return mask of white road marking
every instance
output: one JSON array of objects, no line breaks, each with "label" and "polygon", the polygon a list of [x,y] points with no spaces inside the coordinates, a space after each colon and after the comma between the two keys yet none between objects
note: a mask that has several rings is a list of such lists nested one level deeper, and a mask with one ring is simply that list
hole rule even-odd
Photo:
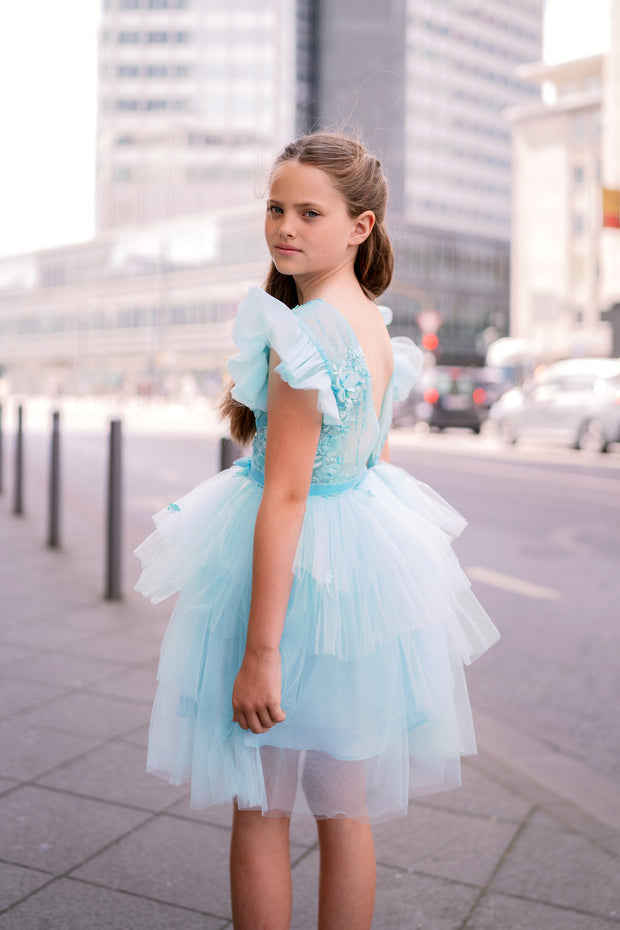
[{"label": "white road marking", "polygon": [[544,600],[556,600],[560,598],[560,592],[554,589],[531,582],[481,566],[471,566],[465,570],[470,579],[476,581],[533,599]]}]

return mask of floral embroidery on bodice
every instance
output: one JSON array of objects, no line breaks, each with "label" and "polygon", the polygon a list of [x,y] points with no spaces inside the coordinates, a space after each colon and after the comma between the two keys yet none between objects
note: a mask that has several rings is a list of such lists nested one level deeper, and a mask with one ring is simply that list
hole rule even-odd
[{"label": "floral embroidery on bodice", "polygon": [[[328,484],[350,480],[360,474],[368,463],[380,453],[391,418],[391,403],[384,403],[387,427],[380,428],[373,405],[371,378],[364,354],[350,325],[342,315],[327,303],[316,299],[295,309],[295,315],[319,353],[330,378],[332,391],[337,405],[340,422],[331,424],[323,423],[317,447],[312,477],[312,484]],[[252,466],[260,471],[264,471],[268,413],[260,410],[257,414],[257,430],[252,449]]]}]

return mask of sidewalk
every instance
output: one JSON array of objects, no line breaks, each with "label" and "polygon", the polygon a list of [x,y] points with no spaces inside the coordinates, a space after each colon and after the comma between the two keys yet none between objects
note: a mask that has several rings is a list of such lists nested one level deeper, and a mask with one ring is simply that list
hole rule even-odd
[{"label": "sidewalk", "polygon": [[[131,592],[122,603],[106,603],[75,570],[67,554],[46,550],[28,518],[12,518],[5,494],[0,505],[0,930],[214,930],[231,927],[227,869],[230,810],[191,812],[186,793],[144,773],[146,738],[158,651],[169,610],[165,603],[154,609]],[[373,930],[609,930],[620,925],[620,818],[617,799],[605,784],[596,793],[567,760],[535,765],[530,747],[509,745],[506,731],[490,718],[480,718],[480,755],[464,761],[464,788],[415,801],[407,818],[376,827],[378,886]],[[293,824],[294,930],[314,929],[318,856],[313,825],[300,821]]]}]

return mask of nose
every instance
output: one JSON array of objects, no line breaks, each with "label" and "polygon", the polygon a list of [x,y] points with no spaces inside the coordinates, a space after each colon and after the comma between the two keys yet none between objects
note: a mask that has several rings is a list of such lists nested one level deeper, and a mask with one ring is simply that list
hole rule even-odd
[{"label": "nose", "polygon": [[279,218],[278,233],[280,237],[286,239],[294,237],[296,234],[294,219],[290,213],[282,213]]}]

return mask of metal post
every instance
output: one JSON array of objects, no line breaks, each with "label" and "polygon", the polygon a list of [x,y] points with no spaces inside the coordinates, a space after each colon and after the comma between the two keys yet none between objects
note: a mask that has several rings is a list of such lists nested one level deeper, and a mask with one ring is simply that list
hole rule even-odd
[{"label": "metal post", "polygon": [[122,480],[121,457],[121,420],[112,420],[110,424],[108,479],[107,516],[106,561],[106,580],[105,595],[106,599],[114,600],[122,598],[121,583],[122,539]]},{"label": "metal post", "polygon": [[220,441],[220,471],[224,470],[232,466],[233,462],[240,456],[241,451],[237,443],[227,437],[223,437]]},{"label": "metal post", "polygon": [[23,515],[23,466],[24,462],[23,449],[23,408],[21,404],[18,407],[18,422],[16,438],[15,456],[14,495],[13,511],[14,515]]},{"label": "metal post", "polygon": [[3,492],[3,447],[2,424],[2,403],[0,403],[0,494],[4,493]]},{"label": "metal post", "polygon": [[60,449],[59,412],[54,410],[52,428],[49,477],[48,545],[50,547],[55,548],[60,546]]}]

